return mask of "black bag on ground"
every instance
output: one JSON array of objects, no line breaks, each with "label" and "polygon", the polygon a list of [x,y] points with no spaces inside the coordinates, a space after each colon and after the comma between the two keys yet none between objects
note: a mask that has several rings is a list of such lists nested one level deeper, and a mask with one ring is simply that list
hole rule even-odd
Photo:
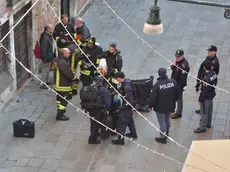
[{"label": "black bag on ground", "polygon": [[136,80],[132,80],[132,82],[134,86],[135,102],[136,105],[135,106],[136,109],[141,112],[147,112],[149,111],[148,107],[149,101],[149,96],[151,92],[153,86],[153,82],[154,78],[153,76],[149,76],[151,77],[147,79]]},{"label": "black bag on ground", "polygon": [[100,87],[96,86],[94,83],[89,86],[83,86],[80,91],[81,107],[82,109],[87,110],[91,110],[98,107],[102,107],[102,104],[100,96],[99,88]]},{"label": "black bag on ground", "polygon": [[34,122],[24,119],[20,119],[13,122],[13,133],[14,137],[21,137],[34,138],[35,134],[35,126]]}]

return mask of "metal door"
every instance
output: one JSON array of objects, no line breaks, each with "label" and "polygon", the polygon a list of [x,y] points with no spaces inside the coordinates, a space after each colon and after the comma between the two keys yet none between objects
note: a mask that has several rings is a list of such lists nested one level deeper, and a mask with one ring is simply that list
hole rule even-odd
[{"label": "metal door", "polygon": [[[25,67],[30,68],[29,65],[29,51],[30,51],[28,43],[29,37],[33,36],[27,34],[30,24],[31,24],[30,19],[31,21],[31,15],[32,14],[28,13],[19,24],[15,27],[14,32],[15,53],[16,57]],[[16,66],[17,86],[18,90],[25,82],[28,78],[29,77],[29,73],[17,62],[16,61]],[[16,23],[27,10],[29,9],[30,5],[30,4],[26,6],[14,15],[14,22]]]}]

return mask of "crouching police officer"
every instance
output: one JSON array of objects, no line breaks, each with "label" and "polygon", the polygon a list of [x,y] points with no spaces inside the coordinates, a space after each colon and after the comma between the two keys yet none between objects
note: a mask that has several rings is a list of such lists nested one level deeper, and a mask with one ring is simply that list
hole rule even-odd
[{"label": "crouching police officer", "polygon": [[[99,76],[98,76],[94,78],[94,80],[95,84],[98,89],[100,98],[99,96],[100,102],[104,105],[102,106],[93,108],[95,109],[90,110],[90,116],[95,117],[95,119],[96,119],[101,122],[107,118],[105,115],[107,115],[107,111],[109,111],[111,107],[112,100],[111,93],[108,91],[109,90],[102,85],[103,81],[103,78]],[[90,120],[91,125],[90,128],[90,135],[88,141],[89,144],[99,144],[102,142],[96,138],[99,136],[98,132],[101,127],[102,129],[101,133],[103,136],[103,132],[105,132],[104,127],[102,126],[97,122],[91,119]]]},{"label": "crouching police officer", "polygon": [[63,97],[67,99],[69,99],[69,93],[71,89],[72,82],[78,82],[79,80],[75,74],[72,71],[69,65],[68,60],[68,59],[70,55],[70,50],[66,48],[64,48],[61,50],[62,56],[56,58],[54,62],[54,83],[53,87],[56,92],[62,96],[61,98],[58,94],[56,100],[58,110],[57,111],[57,115],[56,120],[58,120],[65,121],[70,119],[63,114],[66,112],[66,107],[68,103],[65,99],[62,98]]},{"label": "crouching police officer", "polygon": [[[184,55],[184,51],[180,49],[178,50],[177,50],[175,54],[176,60],[171,66],[172,72],[171,78],[175,80],[179,86],[181,91],[181,99],[178,99],[177,104],[177,109],[175,113],[170,117],[173,119],[181,118],[182,117],[183,105],[183,95],[184,87],[187,86],[187,77],[189,70],[190,70],[188,61],[185,59]],[[183,69],[184,71],[180,70]]]},{"label": "crouching police officer", "polygon": [[200,126],[195,131],[194,129],[194,133],[202,133],[206,131],[206,128],[211,128],[212,117],[213,109],[213,100],[216,95],[215,90],[215,88],[211,86],[216,86],[217,82],[217,74],[213,71],[211,70],[212,66],[213,65],[209,62],[206,62],[204,65],[204,69],[205,73],[203,81],[201,86],[201,90],[198,102],[199,105],[200,103],[200,109],[201,115]]},{"label": "crouching police officer", "polygon": [[179,87],[176,81],[172,79],[168,79],[167,75],[166,74],[166,69],[162,68],[161,67],[158,71],[159,76],[158,80],[154,86],[152,91],[150,95],[149,106],[150,110],[151,109],[153,108],[156,113],[157,117],[160,127],[161,132],[160,137],[156,137],[155,140],[158,142],[165,144],[167,143],[166,136],[161,133],[165,133],[167,135],[169,134],[170,126],[170,114],[175,108],[175,104],[177,100],[181,98],[181,92]]},{"label": "crouching police officer", "polygon": [[[132,107],[131,108],[129,104],[128,106],[124,100],[123,100],[120,108],[119,121],[118,127],[118,131],[121,135],[125,135],[126,129],[128,127],[130,131],[130,133],[127,133],[126,136],[132,138],[136,139],[137,137],[137,135],[135,125],[133,118],[133,114]],[[120,87],[121,95],[124,96],[127,101],[132,105],[134,104],[134,94],[131,80],[125,78],[125,74],[121,71],[117,73],[114,78],[120,83],[121,83],[121,89]],[[116,145],[125,145],[124,138],[120,136],[119,135],[117,140],[113,140],[112,143]]]}]

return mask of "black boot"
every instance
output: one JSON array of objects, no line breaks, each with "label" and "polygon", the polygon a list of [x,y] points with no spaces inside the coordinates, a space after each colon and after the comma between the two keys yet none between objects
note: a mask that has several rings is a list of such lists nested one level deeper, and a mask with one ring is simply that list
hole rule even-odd
[{"label": "black boot", "polygon": [[200,110],[195,110],[196,115],[197,114],[200,114]]},{"label": "black boot", "polygon": [[116,140],[112,140],[112,143],[116,145],[125,145],[124,138],[120,138],[120,137]]},{"label": "black boot", "polygon": [[132,133],[128,133],[127,132],[126,137],[130,138],[137,139],[137,135],[133,135]]},{"label": "black boot", "polygon": [[78,91],[74,89],[73,88],[72,94],[73,96],[78,94]]},{"label": "black boot", "polygon": [[88,144],[100,144],[101,142],[102,141],[95,139],[97,140],[88,140]]},{"label": "black boot", "polygon": [[183,117],[182,116],[182,114],[176,114],[176,113],[172,115],[171,118],[171,119],[175,119]]},{"label": "black boot", "polygon": [[168,143],[167,142],[166,138],[158,137],[156,137],[155,140],[160,143],[164,144]]},{"label": "black boot", "polygon": [[56,120],[59,121],[68,121],[69,119],[69,117],[66,117],[64,114],[65,111],[58,111],[57,113]]}]

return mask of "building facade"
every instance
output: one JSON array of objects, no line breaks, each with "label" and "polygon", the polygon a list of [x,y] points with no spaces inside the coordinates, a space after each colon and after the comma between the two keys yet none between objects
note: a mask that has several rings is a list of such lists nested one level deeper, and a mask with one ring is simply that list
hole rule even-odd
[{"label": "building facade", "polygon": [[[35,6],[25,16],[21,21],[22,16],[33,6],[36,0],[2,0],[0,3],[0,40],[4,39],[2,42],[4,46],[8,49],[10,53],[18,59],[22,64],[33,72],[33,73],[38,74],[41,61],[36,59],[33,54],[33,50],[36,42],[40,37],[40,35],[43,31],[45,24],[49,23],[55,26],[58,21],[53,12],[48,5],[45,0],[41,0],[37,2]],[[0,108],[7,102],[9,101],[17,90],[24,86],[30,75],[11,55],[7,54],[3,48],[0,48]],[[83,8],[87,7],[87,4],[90,4],[91,0],[48,0],[60,18],[60,14],[68,14],[72,22],[75,17],[82,14]],[[5,35],[11,30],[12,30],[6,37]],[[16,27],[13,26],[17,23]]]}]

